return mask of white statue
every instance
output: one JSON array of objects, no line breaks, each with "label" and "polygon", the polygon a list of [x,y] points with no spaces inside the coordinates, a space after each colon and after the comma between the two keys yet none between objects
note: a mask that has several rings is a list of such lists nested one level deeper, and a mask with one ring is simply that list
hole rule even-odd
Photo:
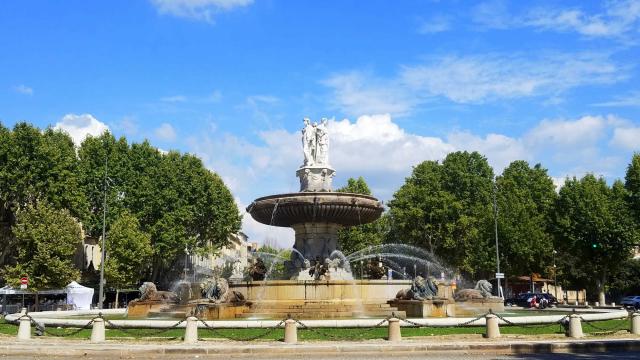
[{"label": "white statue", "polygon": [[304,166],[313,166],[315,162],[316,150],[316,129],[315,124],[313,125],[311,124],[310,119],[305,117],[303,120],[304,124],[304,128],[302,130],[302,138],[304,158]]},{"label": "white statue", "polygon": [[327,129],[328,121],[326,118],[322,118],[321,122],[316,128],[316,135],[317,147],[315,155],[315,163],[318,165],[322,165],[329,166],[329,158],[328,153],[329,149],[329,145],[328,128]]}]

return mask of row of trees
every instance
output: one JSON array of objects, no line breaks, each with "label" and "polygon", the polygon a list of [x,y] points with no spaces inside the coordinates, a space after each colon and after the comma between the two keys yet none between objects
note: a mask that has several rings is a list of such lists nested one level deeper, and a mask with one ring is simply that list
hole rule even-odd
[{"label": "row of trees", "polygon": [[[634,155],[626,173],[625,181],[616,180],[609,186],[604,179],[588,174],[581,178],[568,178],[558,192],[552,180],[540,163],[531,167],[526,161],[513,161],[497,178],[485,157],[476,152],[453,152],[442,161],[426,161],[414,167],[413,171],[388,204],[389,210],[378,222],[345,230],[340,233],[341,246],[347,253],[382,242],[411,244],[429,250],[457,271],[472,278],[491,277],[496,268],[494,222],[497,216],[501,270],[512,275],[539,273],[549,276],[558,275],[567,285],[582,286],[604,293],[606,283],[615,283],[620,293],[634,286],[640,290],[640,282],[628,277],[640,270],[640,266],[630,261],[633,246],[640,244],[640,154]],[[346,187],[338,190],[370,194],[364,179],[350,179]]]},{"label": "row of trees", "polygon": [[42,131],[26,123],[20,123],[10,130],[0,125],[0,268],[6,282],[15,284],[21,275],[29,275],[35,288],[58,287],[78,278],[79,274],[73,267],[72,257],[85,235],[99,240],[102,233],[104,204],[107,203],[106,222],[108,256],[105,268],[107,280],[113,286],[134,285],[141,277],[153,281],[173,278],[185,248],[193,252],[205,252],[225,244],[229,234],[239,230],[241,217],[230,192],[218,175],[207,170],[196,156],[174,152],[162,153],[147,142],[129,144],[124,137],[116,139],[109,132],[97,137],[89,137],[77,148],[67,134],[49,129]]}]

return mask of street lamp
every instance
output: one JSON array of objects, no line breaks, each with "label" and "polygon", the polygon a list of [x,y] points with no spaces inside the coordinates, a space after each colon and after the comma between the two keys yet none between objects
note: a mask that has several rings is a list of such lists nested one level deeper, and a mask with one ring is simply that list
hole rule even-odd
[{"label": "street lamp", "polygon": [[500,273],[500,261],[499,254],[498,231],[498,210],[496,197],[497,189],[497,184],[494,180],[493,185],[493,197],[494,219],[495,245],[496,245],[496,276],[498,291],[498,296],[502,297],[501,281],[498,274]]},{"label": "street lamp", "polygon": [[103,310],[104,296],[104,287],[105,283],[104,276],[104,272],[106,252],[105,242],[106,240],[106,224],[107,202],[107,185],[108,163],[108,153],[105,156],[105,169],[103,189],[104,194],[103,203],[103,226],[102,231],[101,254],[100,279],[99,289],[98,308]]},{"label": "street lamp", "polygon": [[558,299],[557,290],[558,285],[557,284],[557,269],[556,265],[555,256],[557,254],[557,250],[553,250],[553,259],[554,277],[554,282],[555,296],[556,300]]}]

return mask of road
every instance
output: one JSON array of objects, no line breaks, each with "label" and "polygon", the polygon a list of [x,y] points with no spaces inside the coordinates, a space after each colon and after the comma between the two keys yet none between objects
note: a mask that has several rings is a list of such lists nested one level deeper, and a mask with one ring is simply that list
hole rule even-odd
[{"label": "road", "polygon": [[[320,354],[314,355],[307,354],[291,355],[284,355],[276,357],[264,357],[253,355],[221,355],[217,356],[197,355],[186,355],[154,356],[154,360],[203,359],[248,359],[271,360],[307,359],[312,360],[409,360],[423,359],[436,360],[465,360],[469,359],[486,360],[635,360],[640,359],[640,352],[612,352],[573,354],[536,354],[514,355],[491,355],[456,353],[425,354],[390,353],[358,354],[338,354],[324,355]],[[27,356],[20,356],[0,354],[0,359],[23,360],[41,359],[46,360],[76,359],[91,360],[104,359],[108,360],[125,359],[146,359],[149,357],[112,357],[107,354],[99,356],[76,356],[72,357],[42,356],[37,357]]]}]

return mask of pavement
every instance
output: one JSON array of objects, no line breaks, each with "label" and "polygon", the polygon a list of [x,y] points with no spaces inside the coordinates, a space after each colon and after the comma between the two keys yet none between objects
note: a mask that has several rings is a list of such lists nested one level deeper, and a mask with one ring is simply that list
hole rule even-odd
[{"label": "pavement", "polygon": [[[92,343],[88,340],[49,338],[35,338],[21,342],[11,336],[0,336],[0,358],[17,359],[147,359],[151,358],[166,359],[199,358],[215,359],[242,358],[277,359],[372,359],[414,359],[419,358],[464,359],[468,358],[491,359],[567,359],[579,357],[562,357],[561,354],[582,354],[579,359],[589,359],[586,355],[599,354],[598,358],[605,358],[610,354],[614,355],[612,359],[640,359],[640,336],[621,334],[603,337],[591,337],[580,339],[570,339],[558,336],[506,336],[496,339],[484,339],[479,335],[458,337],[453,335],[437,337],[406,338],[399,342],[391,342],[383,340],[349,341],[308,341],[291,344],[275,341],[236,342],[216,339],[200,341],[196,344],[185,344],[180,341],[162,341],[125,339],[111,340],[101,343]],[[626,357],[633,353],[636,357]],[[531,357],[533,353],[541,356]]]}]

